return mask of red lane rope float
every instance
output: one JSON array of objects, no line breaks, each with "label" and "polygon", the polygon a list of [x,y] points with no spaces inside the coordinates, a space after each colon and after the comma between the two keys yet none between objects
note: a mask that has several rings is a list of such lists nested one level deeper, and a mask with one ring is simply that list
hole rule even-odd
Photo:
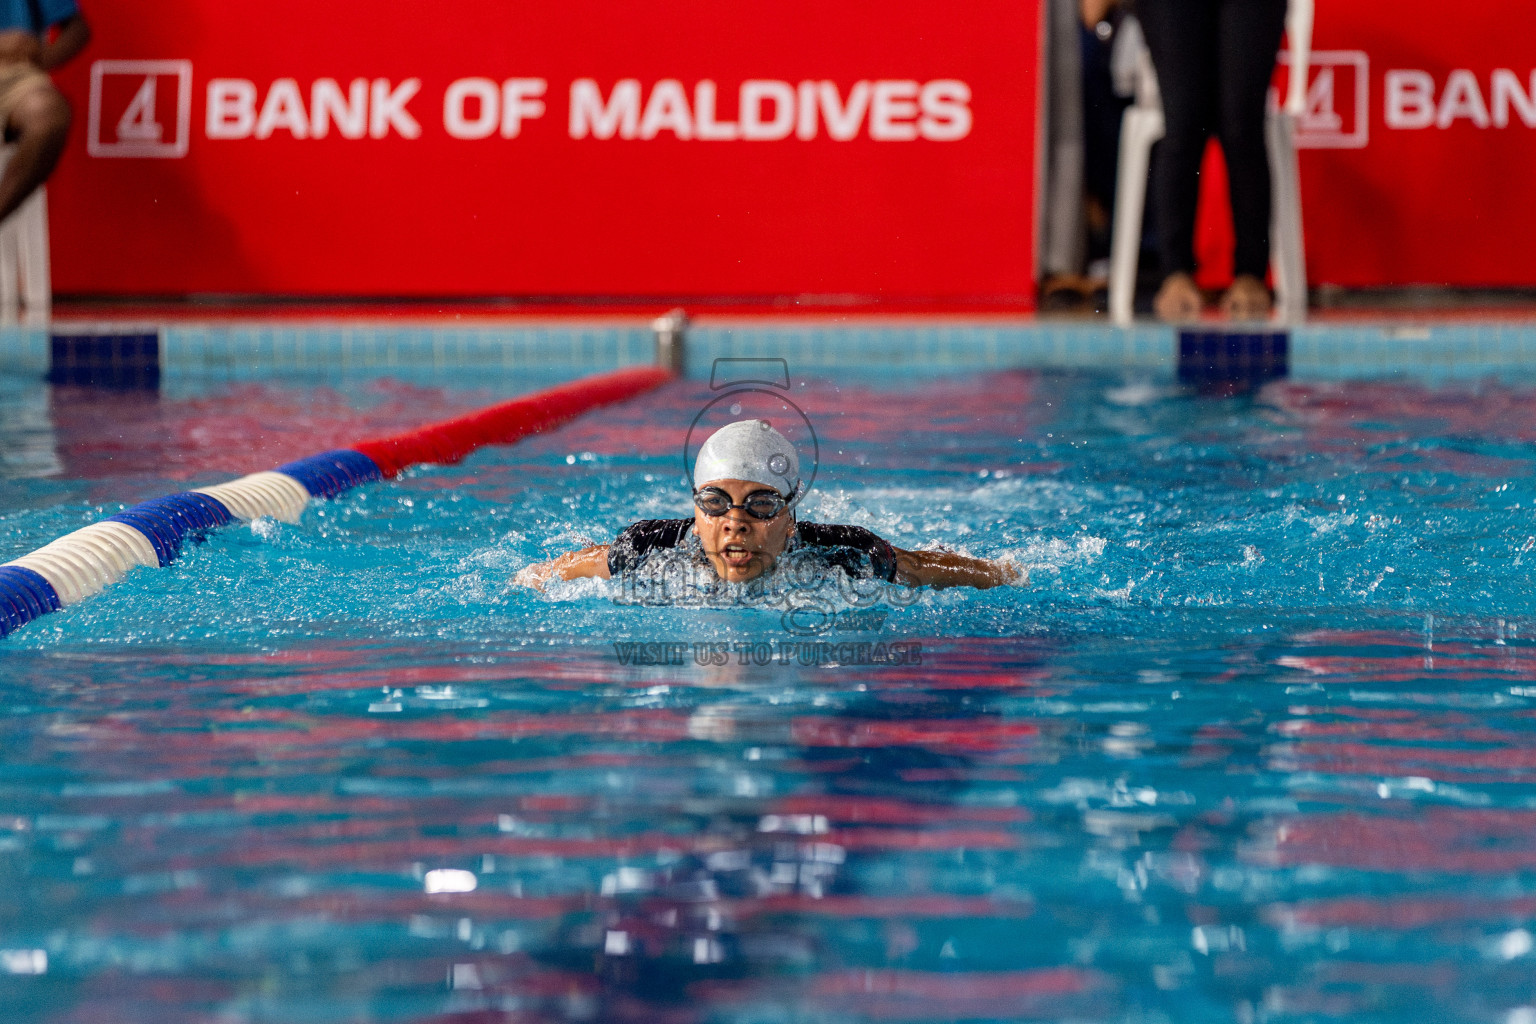
[{"label": "red lane rope float", "polygon": [[384,477],[393,477],[412,465],[424,463],[453,464],[484,445],[512,443],[532,433],[551,429],[592,408],[621,401],[654,388],[674,377],[668,370],[654,367],[638,367],[585,378],[450,420],[381,439],[367,440],[351,447],[373,461]]}]

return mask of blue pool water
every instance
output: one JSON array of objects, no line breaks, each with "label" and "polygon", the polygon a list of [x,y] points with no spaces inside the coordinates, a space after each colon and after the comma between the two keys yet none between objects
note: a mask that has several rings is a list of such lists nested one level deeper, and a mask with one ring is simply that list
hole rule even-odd
[{"label": "blue pool water", "polygon": [[[686,514],[680,478],[687,425],[716,394],[692,379],[538,437],[313,506],[300,527],[263,522],[218,532],[168,570],[147,571],[0,644],[0,1019],[50,1022],[927,1021],[1536,1021],[1536,570],[1534,381],[1273,383],[1253,397],[1202,398],[1157,375],[1013,371],[941,376],[818,373],[791,382],[822,455],[807,518],[867,525],[903,548],[941,543],[1028,567],[1029,586],[985,591],[823,593],[811,619],[765,599],[734,607],[652,607],[594,580],[535,593],[509,584],[523,565],[614,533],[635,518]],[[51,393],[27,378],[2,380],[0,561],[134,502],[473,408],[544,382],[482,375],[312,383],[301,378],[171,387],[159,398]],[[634,664],[637,643],[680,654],[680,664]]]}]

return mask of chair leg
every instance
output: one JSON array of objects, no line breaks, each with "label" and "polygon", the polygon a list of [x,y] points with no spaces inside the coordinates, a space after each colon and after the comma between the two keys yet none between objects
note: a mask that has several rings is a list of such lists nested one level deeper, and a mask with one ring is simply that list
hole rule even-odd
[{"label": "chair leg", "polygon": [[1269,113],[1265,123],[1273,187],[1271,241],[1271,259],[1276,285],[1277,311],[1284,322],[1303,323],[1307,315],[1308,299],[1298,162],[1294,141],[1294,117],[1282,111]]},{"label": "chair leg", "polygon": [[0,225],[0,318],[9,323],[17,322],[19,311],[19,232],[17,218],[13,216]]},{"label": "chair leg", "polygon": [[41,186],[26,201],[18,212],[20,223],[19,259],[21,276],[21,291],[29,322],[46,322],[51,309],[51,266],[46,194],[46,186]]},{"label": "chair leg", "polygon": [[[19,310],[19,216],[13,215],[0,222],[0,319],[8,323],[16,322]],[[7,146],[0,150],[0,173],[11,159],[15,147]]]},{"label": "chair leg", "polygon": [[1153,144],[1165,134],[1162,112],[1130,107],[1123,117],[1111,251],[1109,298],[1111,319],[1116,325],[1127,326],[1133,322],[1133,309],[1151,150]]}]

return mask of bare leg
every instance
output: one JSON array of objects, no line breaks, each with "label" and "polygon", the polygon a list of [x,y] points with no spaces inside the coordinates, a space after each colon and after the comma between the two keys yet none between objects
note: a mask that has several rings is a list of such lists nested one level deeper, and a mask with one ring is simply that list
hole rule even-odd
[{"label": "bare leg", "polygon": [[8,136],[14,136],[15,150],[0,179],[0,221],[9,216],[53,171],[64,149],[72,116],[68,103],[58,91],[50,85],[29,90],[17,103],[6,126]]}]

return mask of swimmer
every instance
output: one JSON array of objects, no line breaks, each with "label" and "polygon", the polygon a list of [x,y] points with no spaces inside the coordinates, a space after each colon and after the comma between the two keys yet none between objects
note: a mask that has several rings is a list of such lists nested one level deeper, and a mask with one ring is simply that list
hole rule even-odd
[{"label": "swimmer", "polygon": [[639,521],[626,528],[611,545],[594,545],[521,570],[514,581],[541,590],[550,579],[609,578],[638,569],[651,551],[697,545],[720,580],[743,584],[771,571],[780,556],[791,550],[811,548],[856,578],[876,578],[911,586],[988,588],[1027,582],[1027,573],[1011,562],[973,558],[946,551],[909,551],[896,548],[869,530],[856,526],[816,524],[796,521],[794,508],[804,493],[797,454],[790,441],[763,419],[733,422],[716,431],[701,447],[694,468],[693,518]]}]

